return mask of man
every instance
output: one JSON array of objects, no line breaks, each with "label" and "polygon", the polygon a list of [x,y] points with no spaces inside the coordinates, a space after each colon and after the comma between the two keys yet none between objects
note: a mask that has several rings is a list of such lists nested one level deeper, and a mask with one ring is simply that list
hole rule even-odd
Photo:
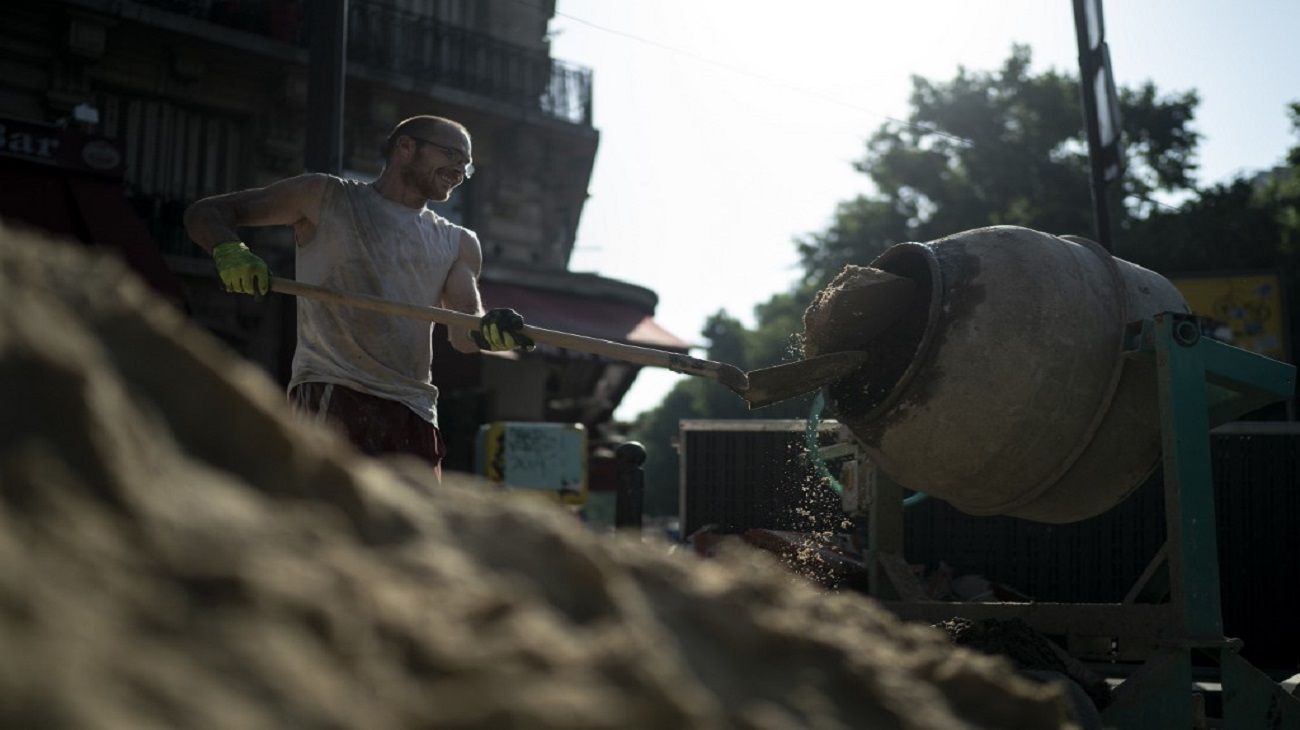
[{"label": "man", "polygon": [[[425,207],[427,201],[443,201],[473,173],[470,135],[463,125],[442,117],[414,116],[397,124],[384,146],[385,167],[376,182],[368,184],[324,174],[305,174],[267,186],[203,199],[188,208],[183,221],[191,238],[212,255],[226,291],[258,296],[270,290],[268,265],[239,240],[238,226],[291,225],[294,231],[297,277],[301,281],[402,302],[446,307],[482,316],[480,330],[449,327],[450,344],[461,353],[531,348],[534,344],[520,333],[524,319],[508,308],[483,312],[477,281],[482,265],[482,250],[474,232],[449,222]],[[432,323],[302,299],[298,303],[298,336],[288,394],[296,409],[341,425],[354,444],[367,454],[406,452],[425,458],[439,470],[445,449],[436,420],[437,389],[430,381]]]}]

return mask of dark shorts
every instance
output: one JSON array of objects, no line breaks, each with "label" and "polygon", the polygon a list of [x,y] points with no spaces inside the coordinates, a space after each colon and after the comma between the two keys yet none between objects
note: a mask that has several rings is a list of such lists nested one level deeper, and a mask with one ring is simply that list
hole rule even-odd
[{"label": "dark shorts", "polygon": [[373,456],[392,453],[412,454],[428,461],[441,477],[441,462],[446,450],[440,431],[403,404],[356,391],[337,384],[310,382],[297,385],[290,390],[289,399],[296,411],[314,419],[323,419],[342,428],[351,442],[364,453]]}]

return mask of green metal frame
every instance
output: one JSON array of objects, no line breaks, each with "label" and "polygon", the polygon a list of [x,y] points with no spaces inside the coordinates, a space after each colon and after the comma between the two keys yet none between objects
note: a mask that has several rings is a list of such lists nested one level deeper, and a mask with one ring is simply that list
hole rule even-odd
[{"label": "green metal frame", "polygon": [[1163,569],[1178,639],[1164,642],[1138,672],[1120,685],[1102,719],[1118,728],[1192,728],[1193,707],[1189,694],[1192,683],[1192,652],[1206,653],[1219,664],[1225,726],[1231,728],[1282,728],[1300,730],[1300,701],[1237,655],[1241,643],[1223,637],[1214,491],[1210,458],[1209,431],[1212,423],[1222,422],[1268,404],[1290,398],[1295,391],[1296,367],[1200,336],[1199,325],[1193,316],[1166,312],[1130,326],[1127,357],[1154,358],[1158,380],[1168,538],[1163,552]]},{"label": "green metal frame", "polygon": [[1236,654],[1242,643],[1223,636],[1215,509],[1209,435],[1211,424],[1224,422],[1268,404],[1288,399],[1295,393],[1296,367],[1200,336],[1199,324],[1190,314],[1166,313],[1128,325],[1125,358],[1155,362],[1162,436],[1167,542],[1120,604],[985,603],[981,604],[926,601],[913,575],[894,564],[902,565],[902,490],[880,474],[874,475],[870,513],[871,592],[904,619],[934,622],[958,615],[975,620],[1021,618],[1042,633],[1114,638],[1118,646],[1150,647],[1140,668],[1116,689],[1113,702],[1102,715],[1106,726],[1120,729],[1191,728],[1197,720],[1193,697],[1192,653],[1204,653],[1219,663],[1223,697],[1224,728],[1300,728],[1300,701]]}]

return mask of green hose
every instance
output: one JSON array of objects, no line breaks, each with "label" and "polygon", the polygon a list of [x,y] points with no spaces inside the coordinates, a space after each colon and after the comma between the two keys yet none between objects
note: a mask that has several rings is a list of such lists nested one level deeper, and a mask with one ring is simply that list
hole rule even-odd
[{"label": "green hose", "polygon": [[[822,413],[825,407],[825,399],[823,391],[819,391],[813,400],[806,423],[805,434],[805,450],[814,467],[817,476],[825,480],[837,495],[843,495],[843,485],[829,470],[820,455],[820,446],[818,438],[818,432]],[[922,492],[916,492],[902,500],[904,508],[911,507],[926,500],[929,496]]]},{"label": "green hose", "polygon": [[821,415],[825,406],[824,392],[819,391],[814,399],[806,422],[805,437],[805,448],[809,458],[812,462],[817,476],[827,481],[837,495],[843,495],[843,485],[831,474],[819,452],[820,446],[818,438],[818,431],[821,420]]}]

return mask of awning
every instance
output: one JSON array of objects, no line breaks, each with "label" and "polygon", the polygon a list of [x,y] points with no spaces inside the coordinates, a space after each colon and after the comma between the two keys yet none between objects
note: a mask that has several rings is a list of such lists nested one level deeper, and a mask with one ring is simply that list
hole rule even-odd
[{"label": "awning", "polygon": [[9,221],[19,221],[29,226],[41,229],[54,236],[79,239],[72,202],[58,170],[29,164],[0,157],[0,189],[4,190],[4,195],[0,197],[0,216]]},{"label": "awning", "polygon": [[155,290],[178,305],[183,305],[182,293],[143,221],[130,205],[121,178],[121,154],[111,142],[46,125],[0,118],[0,129],[7,135],[0,154],[0,218],[42,229],[53,235],[78,240],[85,244],[112,248]]},{"label": "awning", "polygon": [[73,175],[65,179],[91,243],[116,249],[128,265],[138,273],[154,290],[178,305],[183,304],[183,295],[180,287],[164,260],[147,227],[126,199],[124,186],[117,182]]},{"label": "awning", "polygon": [[689,344],[666,330],[641,309],[630,303],[484,280],[480,282],[480,290],[485,308],[504,307],[513,308],[523,315],[527,324],[593,337],[648,347],[686,352]]}]

